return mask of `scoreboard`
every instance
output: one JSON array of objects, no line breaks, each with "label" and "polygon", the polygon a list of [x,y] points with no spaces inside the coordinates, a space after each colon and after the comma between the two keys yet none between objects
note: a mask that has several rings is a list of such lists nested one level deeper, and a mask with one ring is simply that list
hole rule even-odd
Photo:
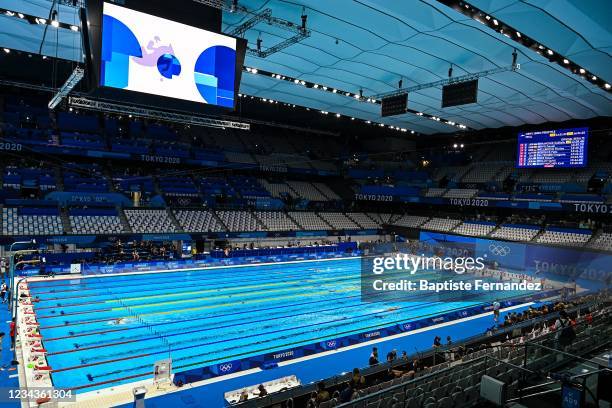
[{"label": "scoreboard", "polygon": [[566,168],[587,167],[588,128],[573,128],[571,129],[564,129],[519,133],[518,138],[517,168]]}]

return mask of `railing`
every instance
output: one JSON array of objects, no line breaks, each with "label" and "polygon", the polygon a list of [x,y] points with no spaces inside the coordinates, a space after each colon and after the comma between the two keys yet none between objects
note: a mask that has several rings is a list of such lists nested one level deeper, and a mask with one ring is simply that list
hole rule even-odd
[{"label": "railing", "polygon": [[[358,392],[365,395],[337,407],[365,408],[376,401],[383,407],[408,406],[425,406],[429,403],[436,402],[436,407],[455,406],[455,407],[470,406],[478,402],[480,378],[485,374],[498,378],[508,384],[508,396],[513,400],[521,400],[528,397],[521,394],[528,388],[521,388],[520,384],[535,378],[545,378],[550,371],[574,361],[589,361],[574,354],[545,345],[546,344],[558,344],[556,336],[560,331],[552,331],[532,341],[520,344],[499,344],[476,353],[474,358],[467,357],[460,363],[447,363],[431,368],[431,372],[424,374],[415,373],[415,379],[402,377]],[[582,355],[609,344],[612,340],[612,331],[610,310],[605,310],[591,325],[584,321],[574,326],[578,335],[570,349]],[[448,396],[452,396],[447,400],[443,399]]]},{"label": "railing", "polygon": [[[461,362],[456,361],[437,365],[427,370],[417,372],[414,379],[408,377],[394,380],[385,385],[385,390],[370,390],[371,394],[364,395],[342,407],[362,407],[372,402],[391,399],[396,392],[406,396],[406,390],[416,390],[415,382],[430,378],[435,374],[443,372],[451,373],[455,366],[460,365],[468,366],[485,361],[486,357],[493,358],[490,350],[495,350],[499,353],[496,358],[500,360],[509,357],[501,351],[505,349],[500,346],[500,341],[515,332],[532,326],[536,323],[550,321],[557,318],[559,312],[555,312],[519,323],[495,332],[492,336],[481,334],[467,338],[450,346],[444,346],[436,350],[432,349],[422,351],[416,350],[416,354],[411,355],[408,359],[400,359],[361,369],[361,374],[367,377],[374,374],[379,374],[389,369],[397,369],[416,359],[422,363],[427,362],[433,362],[435,355],[439,362],[443,357],[450,360],[450,354],[454,351],[462,349],[464,356]],[[256,407],[265,407],[291,400],[302,398],[315,390],[315,384],[313,383],[292,390],[271,394],[265,397],[234,405],[239,408]],[[336,388],[350,380],[351,374],[346,372],[324,380],[327,388]],[[602,307],[601,299],[596,299],[590,302],[581,304],[568,310],[568,313],[575,313],[585,309],[593,310]],[[477,351],[470,347],[478,343],[488,342],[497,341],[498,345]],[[522,357],[525,353],[521,350],[520,352],[515,352],[514,359],[518,357],[520,361],[509,362],[516,365],[523,365]],[[539,341],[554,338],[555,333],[553,332],[536,339]],[[504,348],[508,349],[515,347],[521,348],[523,346],[513,344]],[[458,391],[451,387],[447,391],[450,396],[453,391]],[[473,397],[478,394],[475,387],[471,392]],[[521,367],[528,372],[529,368]]]}]

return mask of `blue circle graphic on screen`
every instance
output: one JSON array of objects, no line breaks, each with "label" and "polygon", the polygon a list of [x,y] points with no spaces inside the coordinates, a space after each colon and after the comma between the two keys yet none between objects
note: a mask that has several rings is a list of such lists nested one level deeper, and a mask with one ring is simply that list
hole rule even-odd
[{"label": "blue circle graphic on screen", "polygon": [[198,58],[194,67],[195,83],[198,90],[204,100],[208,103],[226,107],[233,107],[234,101],[235,75],[236,51],[230,48],[225,46],[212,46],[203,51]]},{"label": "blue circle graphic on screen", "polygon": [[174,55],[168,54],[164,54],[160,56],[157,62],[157,67],[160,74],[166,78],[170,79],[174,76],[178,76],[181,71],[181,66],[179,61]]}]

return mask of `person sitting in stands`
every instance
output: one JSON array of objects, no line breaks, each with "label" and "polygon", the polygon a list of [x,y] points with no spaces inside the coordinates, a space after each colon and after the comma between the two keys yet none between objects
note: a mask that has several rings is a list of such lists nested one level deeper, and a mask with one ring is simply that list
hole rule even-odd
[{"label": "person sitting in stands", "polygon": [[268,395],[268,393],[263,384],[260,384],[258,387],[258,391],[254,392],[254,394],[260,396],[258,397],[263,397],[267,395]]},{"label": "person sitting in stands", "polygon": [[360,374],[360,372],[359,368],[354,368],[352,377],[349,383],[350,388],[356,390],[360,389],[365,387],[365,378],[364,376]]},{"label": "person sitting in stands", "polygon": [[346,382],[340,394],[339,401],[341,403],[345,403],[350,401],[353,397],[354,391],[352,387],[351,386],[351,382]]},{"label": "person sitting in stands", "polygon": [[241,393],[240,395],[239,402],[243,402],[248,400],[248,392],[245,388]]},{"label": "person sitting in stands", "polygon": [[441,337],[437,336],[435,336],[432,347],[437,348],[441,347],[442,346],[441,341]]},{"label": "person sitting in stands", "polygon": [[330,396],[329,392],[325,389],[325,383],[322,381],[317,384],[317,390],[316,401],[317,405],[330,400]]}]

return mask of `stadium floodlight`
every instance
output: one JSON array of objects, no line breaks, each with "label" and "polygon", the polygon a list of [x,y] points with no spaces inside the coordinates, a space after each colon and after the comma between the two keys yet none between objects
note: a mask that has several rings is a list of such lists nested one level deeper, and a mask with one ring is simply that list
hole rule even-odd
[{"label": "stadium floodlight", "polygon": [[60,24],[59,25],[58,16],[57,10],[54,10],[52,14],[52,19],[51,24],[54,28],[58,28]]},{"label": "stadium floodlight", "polygon": [[70,76],[64,84],[59,90],[57,94],[52,98],[47,107],[52,110],[59,105],[62,100],[66,97],[84,76],[84,69],[80,67],[76,67]]}]

